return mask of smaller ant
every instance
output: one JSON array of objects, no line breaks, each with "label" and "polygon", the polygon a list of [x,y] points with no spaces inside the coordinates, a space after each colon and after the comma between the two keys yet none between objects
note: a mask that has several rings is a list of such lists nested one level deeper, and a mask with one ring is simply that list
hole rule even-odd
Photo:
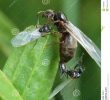
[{"label": "smaller ant", "polygon": [[84,71],[85,69],[82,64],[82,56],[84,55],[82,55],[79,61],[76,65],[73,70],[70,70],[66,69],[66,67],[64,63],[63,62],[60,66],[60,69],[62,74],[66,74],[68,78],[69,75],[72,79],[74,79],[79,78]]}]

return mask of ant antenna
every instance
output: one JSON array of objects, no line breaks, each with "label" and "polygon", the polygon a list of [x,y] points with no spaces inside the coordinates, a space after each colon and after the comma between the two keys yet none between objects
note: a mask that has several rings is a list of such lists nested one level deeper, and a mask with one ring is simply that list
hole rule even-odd
[{"label": "ant antenna", "polygon": [[40,26],[39,21],[39,14],[37,14],[37,22],[36,27],[39,27]]},{"label": "ant antenna", "polygon": [[38,14],[37,23],[39,26],[39,16]]},{"label": "ant antenna", "polygon": [[37,12],[37,23],[36,27],[39,27],[40,26],[39,21],[39,15],[45,12],[46,11],[41,11]]},{"label": "ant antenna", "polygon": [[81,63],[82,65],[84,53],[82,53],[81,58],[80,56],[79,63]]},{"label": "ant antenna", "polygon": [[39,14],[37,15],[44,13],[46,11],[40,11],[36,13]]}]

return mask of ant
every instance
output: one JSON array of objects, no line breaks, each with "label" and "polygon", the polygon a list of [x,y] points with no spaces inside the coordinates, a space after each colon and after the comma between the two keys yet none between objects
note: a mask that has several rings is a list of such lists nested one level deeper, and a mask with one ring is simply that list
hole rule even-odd
[{"label": "ant", "polygon": [[[61,72],[66,74],[72,78],[72,79],[77,78],[79,78],[84,71],[82,64],[82,61],[79,61],[79,62],[75,67],[73,70],[66,70],[66,68],[65,63],[66,63],[70,60],[75,56],[75,52],[77,47],[77,40],[73,38],[70,34],[66,29],[65,27],[65,23],[67,23],[67,19],[64,14],[60,12],[56,12],[52,10],[49,10],[45,11],[37,12],[42,14],[42,17],[44,17],[48,19],[49,21],[53,22],[60,34],[61,35],[60,40],[60,66]],[[82,60],[82,57],[81,58]]]}]

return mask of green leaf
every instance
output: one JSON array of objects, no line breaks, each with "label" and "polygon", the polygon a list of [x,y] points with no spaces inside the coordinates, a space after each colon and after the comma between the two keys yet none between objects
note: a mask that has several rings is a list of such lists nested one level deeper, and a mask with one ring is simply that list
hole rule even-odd
[{"label": "green leaf", "polygon": [[0,97],[4,98],[2,99],[5,100],[23,100],[19,94],[19,92],[18,92],[10,81],[2,71],[0,69]]},{"label": "green leaf", "polygon": [[58,40],[59,40],[57,36],[49,35],[46,36],[41,38],[36,42],[37,41],[32,42],[25,46],[24,47],[16,48],[15,49],[14,53],[10,56],[3,70],[4,72],[9,78],[17,89],[24,100],[48,100],[48,97],[52,87],[57,71],[59,63],[59,57]]}]

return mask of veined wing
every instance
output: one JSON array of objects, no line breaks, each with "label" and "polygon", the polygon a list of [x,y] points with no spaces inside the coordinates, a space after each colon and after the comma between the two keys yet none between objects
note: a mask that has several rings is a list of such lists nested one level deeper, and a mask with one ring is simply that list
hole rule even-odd
[{"label": "veined wing", "polygon": [[99,66],[100,68],[101,64],[101,53],[99,49],[92,40],[88,37],[81,31],[69,21],[66,23],[65,22],[65,26],[67,30],[72,36],[73,37],[81,44],[88,53],[95,61]]},{"label": "veined wing", "polygon": [[39,32],[39,28],[36,28],[32,30],[25,30],[16,35],[11,41],[12,45],[15,47],[19,47],[24,45],[32,41],[37,39],[37,38],[41,37],[41,33]]}]

